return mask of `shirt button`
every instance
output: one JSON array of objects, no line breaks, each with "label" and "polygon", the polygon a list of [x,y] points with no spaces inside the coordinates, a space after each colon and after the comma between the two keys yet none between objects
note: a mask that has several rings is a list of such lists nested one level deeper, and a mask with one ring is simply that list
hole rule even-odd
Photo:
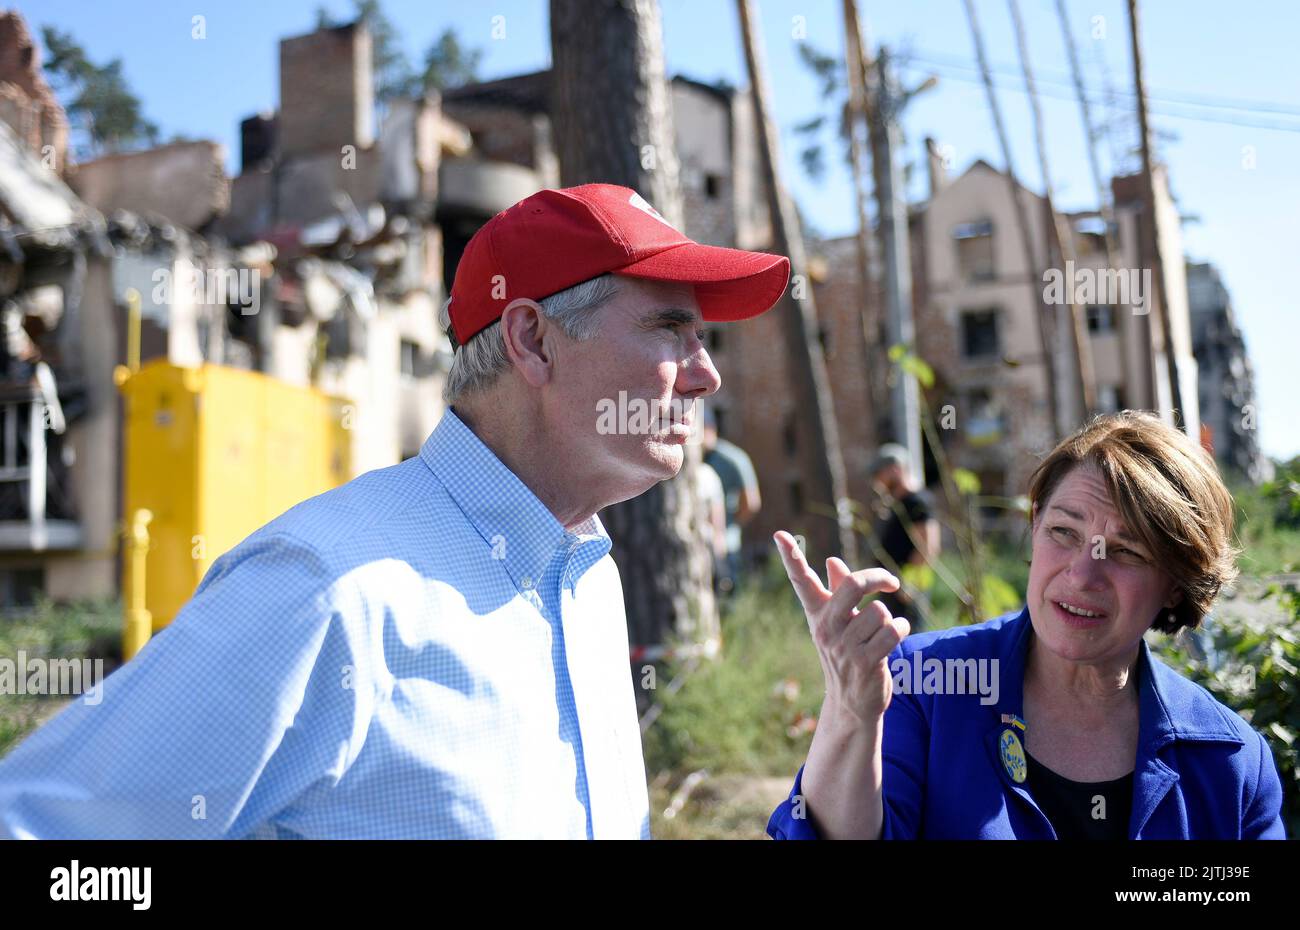
[{"label": "shirt button", "polygon": [[521,583],[522,587],[526,590],[531,590],[533,587],[533,581],[530,576],[526,576],[521,579]]}]

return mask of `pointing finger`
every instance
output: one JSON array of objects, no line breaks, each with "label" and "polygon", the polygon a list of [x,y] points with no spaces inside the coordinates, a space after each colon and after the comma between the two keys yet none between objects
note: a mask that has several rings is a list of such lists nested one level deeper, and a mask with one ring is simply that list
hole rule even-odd
[{"label": "pointing finger", "polygon": [[830,595],[815,572],[810,567],[794,539],[788,532],[778,531],[774,536],[785,570],[798,597],[806,612],[810,613],[820,607]]}]

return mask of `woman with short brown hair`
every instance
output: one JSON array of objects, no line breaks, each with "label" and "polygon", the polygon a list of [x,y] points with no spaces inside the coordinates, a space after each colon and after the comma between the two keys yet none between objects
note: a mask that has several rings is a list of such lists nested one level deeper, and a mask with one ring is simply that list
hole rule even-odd
[{"label": "woman with short brown hair", "polygon": [[1033,510],[1050,498],[1064,476],[1082,462],[1098,468],[1110,497],[1126,524],[1132,527],[1148,553],[1170,576],[1183,597],[1170,613],[1161,613],[1152,624],[1155,630],[1172,633],[1183,627],[1195,628],[1208,612],[1220,589],[1236,578],[1236,550],[1231,543],[1234,521],[1234,504],[1209,454],[1186,436],[1147,412],[1127,411],[1099,418],[1063,442],[1039,465],[1030,479],[1029,498]]},{"label": "woman with short brown hair", "polygon": [[1181,433],[1149,414],[1127,411],[1098,418],[1059,444],[1036,469],[1030,484],[1032,547],[1027,604],[1017,615],[907,638],[907,622],[889,616],[878,601],[856,609],[865,594],[896,588],[898,581],[880,568],[853,573],[838,559],[827,560],[829,587],[823,586],[787,533],[777,533],[778,548],[805,610],[823,667],[827,691],[816,735],[790,797],[773,813],[767,831],[776,838],[1283,838],[1280,782],[1269,746],[1241,717],[1151,655],[1144,632],[1197,626],[1222,587],[1235,577],[1232,500],[1208,455]]}]

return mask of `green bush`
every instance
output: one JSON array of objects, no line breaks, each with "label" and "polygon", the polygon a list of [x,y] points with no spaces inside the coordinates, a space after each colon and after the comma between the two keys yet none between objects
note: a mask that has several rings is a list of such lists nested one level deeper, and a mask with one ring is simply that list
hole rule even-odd
[{"label": "green bush", "polygon": [[1274,480],[1263,485],[1260,490],[1261,494],[1272,506],[1275,524],[1280,528],[1300,530],[1300,455],[1287,462],[1278,464]]},{"label": "green bush", "polygon": [[1300,731],[1300,629],[1300,588],[1272,585],[1266,595],[1279,597],[1288,614],[1282,623],[1250,617],[1228,617],[1207,620],[1202,638],[1202,650],[1195,650],[1186,640],[1186,633],[1173,637],[1163,637],[1158,650],[1173,667],[1205,687],[1219,700],[1235,710],[1265,737],[1273,751],[1283,788],[1283,818],[1289,837],[1300,837],[1300,770],[1297,766],[1297,735]]}]

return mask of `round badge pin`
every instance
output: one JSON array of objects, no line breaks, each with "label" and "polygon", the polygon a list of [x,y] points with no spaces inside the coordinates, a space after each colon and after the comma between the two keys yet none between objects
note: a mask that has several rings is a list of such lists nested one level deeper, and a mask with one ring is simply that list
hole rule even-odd
[{"label": "round badge pin", "polygon": [[1027,777],[1027,766],[1025,754],[1019,738],[1013,730],[1007,728],[1000,736],[1000,754],[1002,763],[1007,773],[1015,783],[1020,784],[1025,782]]}]

